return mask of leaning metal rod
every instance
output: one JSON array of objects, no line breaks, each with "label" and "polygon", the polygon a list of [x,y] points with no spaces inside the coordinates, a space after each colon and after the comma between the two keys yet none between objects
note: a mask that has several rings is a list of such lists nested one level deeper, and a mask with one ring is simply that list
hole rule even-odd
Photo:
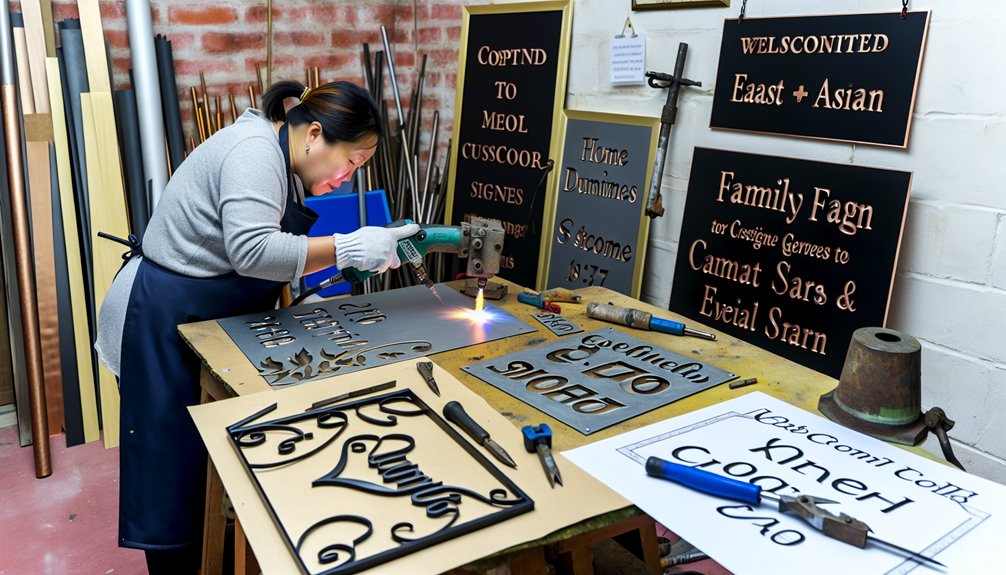
[{"label": "leaning metal rod", "polygon": [[[678,109],[677,102],[681,86],[701,86],[701,82],[690,80],[683,77],[683,72],[689,44],[681,42],[679,46],[673,76],[654,72],[647,72],[648,84],[653,88],[669,87],[667,101],[662,110],[660,131],[645,212],[650,218],[663,216],[664,211],[661,200],[661,186],[666,154],[671,130],[675,122]],[[670,84],[661,85],[666,82]]]},{"label": "leaning metal rod", "polygon": [[[267,0],[266,4],[267,26],[267,52],[266,75],[266,85],[271,87],[271,75],[274,63],[273,54],[273,25],[272,0]],[[261,79],[260,81],[260,91],[264,92],[264,88],[261,84]]]},{"label": "leaning metal rod", "polygon": [[52,470],[46,416],[47,410],[44,386],[38,311],[34,281],[30,231],[23,169],[24,161],[22,154],[19,110],[15,83],[13,42],[10,24],[10,9],[8,0],[0,0],[0,101],[3,111],[3,126],[7,147],[9,188],[13,228],[16,250],[16,264],[18,289],[21,295],[20,306],[32,421],[33,449],[36,478],[51,476]]},{"label": "leaning metal rod", "polygon": [[399,127],[406,165],[406,171],[409,176],[409,182],[414,194],[417,194],[416,187],[415,175],[411,165],[411,154],[408,144],[408,140],[405,136],[405,126],[403,120],[403,114],[400,94],[395,71],[393,57],[388,40],[386,29],[382,24],[381,29],[382,40],[394,97]]},{"label": "leaning metal rod", "polygon": [[[433,116],[431,130],[430,145],[428,155],[426,171],[422,191],[420,211],[425,216],[427,204],[433,204],[431,196],[430,198],[429,188],[432,171],[435,160],[437,137],[439,115],[439,111],[435,110]],[[432,223],[424,216],[423,221],[427,223]]]}]

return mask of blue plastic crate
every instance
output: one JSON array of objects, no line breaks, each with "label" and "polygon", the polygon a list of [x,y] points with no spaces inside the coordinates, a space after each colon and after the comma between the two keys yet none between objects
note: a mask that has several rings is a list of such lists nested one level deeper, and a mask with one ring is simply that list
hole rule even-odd
[{"label": "blue plastic crate", "polygon": [[[308,235],[312,237],[329,236],[336,233],[347,233],[357,230],[360,226],[358,195],[354,193],[343,194],[331,193],[321,196],[306,197],[306,206],[318,213],[319,218]],[[386,195],[384,190],[366,191],[366,225],[375,226],[384,226],[392,221]],[[311,288],[339,272],[337,267],[333,266],[303,277],[302,285]],[[351,284],[344,282],[329,287],[318,293],[323,297],[327,297],[349,293],[351,289]]]}]

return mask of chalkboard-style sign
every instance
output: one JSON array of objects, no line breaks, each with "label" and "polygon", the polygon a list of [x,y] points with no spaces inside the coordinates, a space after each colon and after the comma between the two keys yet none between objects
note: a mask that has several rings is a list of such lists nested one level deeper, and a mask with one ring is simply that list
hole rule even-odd
[{"label": "chalkboard-style sign", "polygon": [[657,118],[566,110],[561,160],[557,165],[558,189],[549,242],[547,288],[563,287],[573,289],[593,285],[600,285],[633,297],[639,297],[649,222],[645,214],[646,198],[656,146],[659,122]]},{"label": "chalkboard-style sign", "polygon": [[911,121],[930,17],[930,11],[909,12],[903,20],[901,12],[807,17],[745,18],[742,24],[735,19],[725,20],[710,125],[719,128],[907,148]]},{"label": "chalkboard-style sign", "polygon": [[912,176],[907,172],[708,149],[695,148],[674,274],[669,309],[832,377],[839,377],[853,332],[860,327],[885,326]]},{"label": "chalkboard-style sign", "polygon": [[520,285],[540,288],[543,281],[546,209],[554,189],[555,170],[548,172],[549,160],[555,160],[559,145],[558,125],[564,103],[571,32],[571,0],[463,7],[458,77],[445,221],[457,225],[469,214],[500,220],[506,233],[502,254],[500,275]]}]

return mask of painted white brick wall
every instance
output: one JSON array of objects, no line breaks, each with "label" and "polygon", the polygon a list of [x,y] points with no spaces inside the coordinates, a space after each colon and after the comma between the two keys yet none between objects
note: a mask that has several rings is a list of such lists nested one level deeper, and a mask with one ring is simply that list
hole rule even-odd
[{"label": "painted white brick wall", "polygon": [[[683,90],[663,180],[665,216],[652,222],[642,299],[661,307],[668,304],[693,147],[700,146],[914,171],[913,188],[888,326],[915,336],[923,343],[923,409],[939,405],[958,423],[950,433],[957,455],[971,472],[1006,484],[1006,339],[1002,325],[1006,314],[1006,196],[1001,183],[1006,154],[1006,108],[1000,95],[1006,84],[999,70],[1006,47],[1006,11],[997,3],[978,0],[935,1],[913,0],[911,8],[933,12],[908,151],[788,138],[714,131],[708,128],[723,19],[737,17],[742,0],[734,0],[731,7],[629,12],[630,0],[575,0],[567,108],[659,116],[667,92],[646,87],[612,87],[607,79],[609,37],[620,31],[626,15],[647,37],[647,70],[672,71],[679,41],[690,44],[686,76],[703,82],[704,88]],[[750,17],[896,11],[901,5],[894,0],[751,0],[747,13]],[[932,438],[925,447],[938,455],[939,444]]]}]

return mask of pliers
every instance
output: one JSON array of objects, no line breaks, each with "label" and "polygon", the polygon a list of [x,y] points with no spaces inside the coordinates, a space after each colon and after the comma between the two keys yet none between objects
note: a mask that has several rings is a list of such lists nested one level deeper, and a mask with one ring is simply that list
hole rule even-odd
[{"label": "pliers", "polygon": [[931,558],[877,538],[872,535],[868,525],[844,513],[835,515],[819,507],[819,505],[838,503],[829,499],[803,494],[796,496],[779,495],[763,492],[760,486],[716,474],[708,471],[671,462],[655,457],[649,457],[644,465],[648,475],[669,480],[708,494],[758,506],[763,499],[777,504],[781,512],[795,514],[812,526],[829,537],[864,549],[869,541],[906,555],[911,559],[944,567],[946,566]]}]

